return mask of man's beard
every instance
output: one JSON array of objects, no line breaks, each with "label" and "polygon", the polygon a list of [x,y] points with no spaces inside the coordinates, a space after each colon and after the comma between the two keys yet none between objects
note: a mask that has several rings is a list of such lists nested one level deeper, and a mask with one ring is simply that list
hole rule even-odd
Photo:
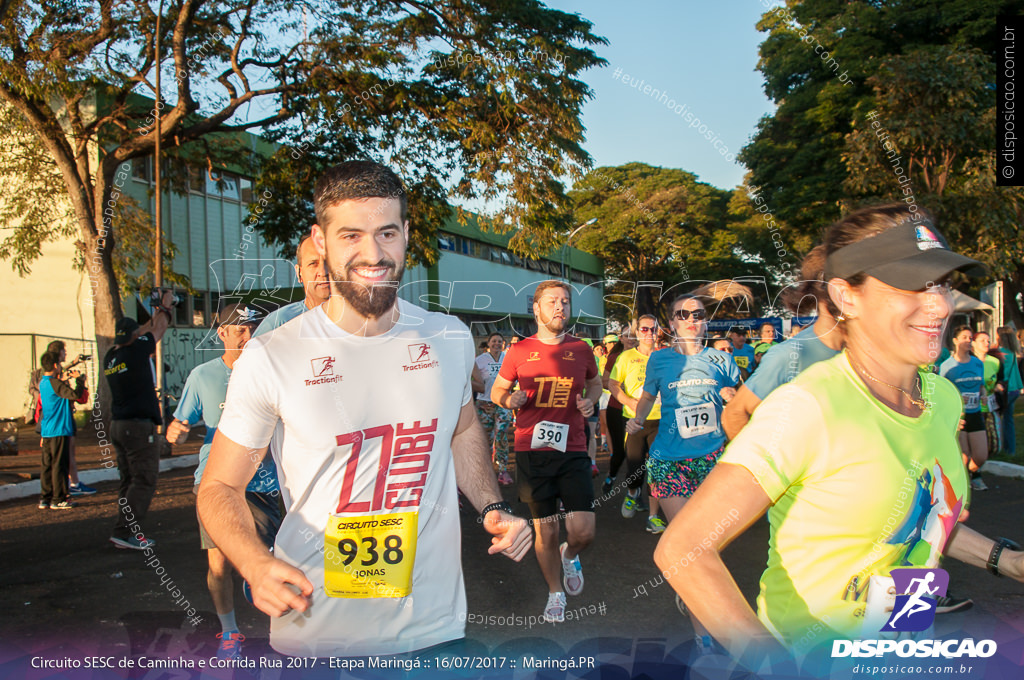
[{"label": "man's beard", "polygon": [[[360,315],[369,318],[379,318],[389,311],[395,303],[400,280],[404,272],[404,261],[400,266],[388,258],[382,258],[379,262],[372,264],[356,262],[348,264],[344,270],[336,270],[332,265],[329,257],[325,255],[325,267],[330,279],[332,295],[336,294],[340,296]],[[349,273],[356,267],[389,267],[393,273],[384,281],[370,285],[350,280]]]},{"label": "man's beard", "polygon": [[544,326],[547,330],[549,332],[559,337],[565,333],[567,326],[567,319],[563,318],[557,318],[552,317],[548,322],[541,324],[538,318],[538,324]]}]

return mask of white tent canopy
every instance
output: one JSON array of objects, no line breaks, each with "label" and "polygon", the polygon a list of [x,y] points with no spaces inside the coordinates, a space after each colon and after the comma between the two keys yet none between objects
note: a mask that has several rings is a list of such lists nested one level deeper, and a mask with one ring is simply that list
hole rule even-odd
[{"label": "white tent canopy", "polygon": [[995,309],[992,306],[958,291],[953,289],[952,294],[954,305],[954,312],[959,313],[971,312],[981,310],[987,311]]}]

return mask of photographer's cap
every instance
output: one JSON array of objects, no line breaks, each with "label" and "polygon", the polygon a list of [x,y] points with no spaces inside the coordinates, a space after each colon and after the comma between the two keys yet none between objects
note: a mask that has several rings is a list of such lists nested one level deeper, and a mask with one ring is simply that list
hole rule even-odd
[{"label": "photographer's cap", "polygon": [[130,317],[124,317],[116,323],[114,340],[115,344],[122,345],[128,343],[132,338],[135,332],[139,327],[138,321]]},{"label": "photographer's cap", "polygon": [[825,279],[839,278],[848,279],[859,273],[864,273],[898,289],[912,291],[921,290],[940,281],[954,271],[962,271],[971,276],[983,276],[986,272],[985,266],[979,262],[950,250],[947,242],[929,220],[906,222],[877,234],[838,249],[826,258]]},{"label": "photographer's cap", "polygon": [[258,308],[239,303],[225,306],[219,313],[217,317],[217,326],[244,325],[257,325],[263,320],[263,316]]}]

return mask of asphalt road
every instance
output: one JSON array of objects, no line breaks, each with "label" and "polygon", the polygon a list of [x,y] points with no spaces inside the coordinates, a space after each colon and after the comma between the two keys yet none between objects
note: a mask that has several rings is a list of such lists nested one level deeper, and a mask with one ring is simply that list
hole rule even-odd
[{"label": "asphalt road", "polygon": [[[113,657],[214,655],[218,626],[205,584],[205,558],[198,545],[191,471],[178,470],[162,474],[145,532],[158,541],[155,552],[170,579],[203,619],[194,630],[142,553],[114,548],[107,540],[115,509],[116,482],[99,483],[100,494],[80,500],[80,507],[70,511],[38,511],[34,498],[3,502],[0,511],[0,677],[49,677],[45,671],[29,671],[30,657],[58,658],[93,654]],[[540,617],[547,593],[532,552],[521,564],[485,553],[491,539],[478,524],[475,513],[462,511],[464,567],[470,618],[466,633],[472,649],[490,654],[520,650],[551,657],[602,650],[615,654],[621,674],[601,673],[601,677],[659,676],[678,677],[679,660],[691,652],[693,632],[689,620],[678,612],[668,585],[653,586],[659,576],[650,556],[658,538],[644,531],[644,515],[628,520],[620,516],[618,494],[597,509],[597,539],[581,559],[587,584],[582,595],[568,599],[574,619],[558,625],[530,623],[527,617]],[[998,579],[978,569],[947,560],[952,591],[975,599],[971,611],[937,617],[936,632],[980,639],[995,634],[1024,641],[1024,584]],[[988,476],[991,491],[975,494],[969,524],[984,534],[1023,539],[1024,481]],[[723,555],[743,592],[753,601],[766,555],[768,531],[764,520],[753,525]],[[237,587],[236,608],[248,656],[267,654],[268,618],[244,602]],[[136,678],[189,677],[180,671],[135,669]],[[1024,664],[1024,644],[1004,649]],[[127,677],[127,670],[108,677]],[[266,670],[261,677],[279,677]],[[51,677],[67,677],[57,670]]]}]

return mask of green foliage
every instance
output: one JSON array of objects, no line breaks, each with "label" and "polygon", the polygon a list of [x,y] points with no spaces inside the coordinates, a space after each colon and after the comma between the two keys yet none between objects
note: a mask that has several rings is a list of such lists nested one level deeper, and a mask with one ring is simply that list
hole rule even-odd
[{"label": "green foliage", "polygon": [[852,205],[883,200],[913,200],[937,214],[941,229],[960,251],[985,261],[997,276],[1007,276],[1024,258],[1019,215],[1024,194],[1019,187],[995,187],[995,98],[991,87],[996,71],[990,58],[979,50],[952,46],[923,47],[881,62],[877,73],[867,80],[875,97],[858,109],[854,129],[847,137],[844,159],[850,173],[843,184]]},{"label": "green foliage", "polygon": [[45,243],[74,235],[77,227],[72,208],[66,200],[53,200],[61,195],[62,181],[56,165],[30,130],[26,130],[23,118],[11,107],[0,104],[0,129],[4,130],[4,151],[0,156],[0,185],[15,189],[0,193],[0,234],[0,259],[8,260],[20,276],[28,276],[31,272],[31,265],[39,256]]},{"label": "green foliage", "polygon": [[[521,252],[549,250],[571,218],[562,178],[580,175],[591,161],[582,147],[581,107],[592,93],[579,74],[604,63],[590,48],[606,42],[591,32],[591,24],[579,16],[551,10],[536,1],[454,0],[445,3],[395,2],[388,0],[241,0],[235,3],[177,0],[165,4],[160,23],[161,140],[170,165],[170,187],[183,191],[187,167],[256,168],[261,150],[246,147],[239,131],[259,130],[301,152],[296,160],[285,150],[268,163],[258,189],[274,195],[274,206],[263,222],[267,241],[289,245],[313,220],[309,199],[316,173],[325,166],[356,157],[371,157],[393,165],[408,183],[416,233],[410,257],[428,262],[435,257],[429,237],[450,213],[449,199],[509,199],[494,218],[495,229],[516,229],[511,246]],[[18,112],[56,166],[85,250],[106,255],[121,235],[101,240],[102,210],[109,197],[116,168],[126,161],[153,155],[156,139],[154,106],[157,27],[156,5],[145,0],[70,0],[58,3],[24,3],[0,19],[0,99]],[[98,335],[108,338],[120,312],[115,266],[105,258],[95,311]],[[27,238],[6,242],[11,257],[27,267],[48,235],[26,231]],[[56,224],[54,216],[35,215],[32,224]],[[126,249],[138,267],[144,265],[141,251]],[[141,222],[113,227],[140,230]]]},{"label": "green foliage", "polygon": [[[596,223],[581,228],[570,244],[604,259],[607,277],[628,282],[619,288],[643,281],[661,281],[665,291],[686,281],[699,281],[762,274],[754,260],[742,258],[740,244],[742,232],[729,213],[730,193],[698,180],[694,174],[682,170],[656,167],[634,162],[622,166],[596,168],[579,181],[570,193],[574,208],[575,223],[581,224],[596,218]],[[638,300],[639,311],[657,311],[652,297]]]},{"label": "green foliage", "polygon": [[[31,275],[31,265],[40,255],[45,244],[74,236],[77,231],[76,216],[67,199],[63,197],[64,184],[53,159],[27,126],[23,118],[9,106],[0,104],[0,128],[8,132],[7,147],[0,157],[0,184],[18,189],[0,194],[0,221],[6,233],[0,243],[0,259],[9,260],[15,271],[22,276]],[[154,219],[126,194],[120,194],[112,222],[117,238],[113,256],[113,266],[122,296],[152,287],[152,271],[154,267]],[[164,276],[169,285],[189,288],[188,278],[173,271],[173,260],[179,249],[168,240],[164,240]],[[80,240],[73,265],[78,272],[85,269],[84,246]]]},{"label": "green foliage", "polygon": [[543,253],[558,245],[558,235],[572,222],[562,178],[580,176],[591,161],[582,146],[581,108],[592,92],[579,78],[586,69],[605,64],[589,47],[605,42],[592,34],[586,19],[546,8],[536,0],[514,3],[473,0],[455,0],[417,11],[420,3],[347,3],[321,8],[323,23],[310,37],[322,53],[323,64],[296,91],[290,103],[300,114],[273,129],[272,138],[288,146],[265,165],[257,184],[277,197],[262,223],[265,239],[287,250],[313,220],[312,188],[323,168],[352,158],[372,158],[393,166],[407,184],[413,233],[409,260],[431,263],[438,258],[430,240],[451,212],[450,201],[473,201],[501,205],[487,224],[499,232],[513,231],[509,249],[528,256]]},{"label": "green foliage", "polygon": [[[840,215],[848,195],[844,183],[850,174],[843,159],[847,135],[854,131],[854,121],[874,106],[875,89],[869,80],[889,57],[909,54],[922,47],[947,45],[994,54],[998,42],[996,17],[1001,14],[1019,14],[1024,5],[1020,0],[952,0],[940,3],[923,0],[896,0],[892,2],[819,0],[788,1],[785,10],[766,12],[757,27],[768,34],[761,46],[758,67],[765,78],[765,92],[778,105],[774,115],[763,118],[752,141],[742,151],[739,158],[751,170],[750,184],[761,187],[766,200],[777,212],[777,216],[793,230],[812,238]],[[839,66],[834,71],[815,49],[820,45]],[[957,78],[950,68],[949,78]],[[907,99],[902,105],[914,105]]]}]

